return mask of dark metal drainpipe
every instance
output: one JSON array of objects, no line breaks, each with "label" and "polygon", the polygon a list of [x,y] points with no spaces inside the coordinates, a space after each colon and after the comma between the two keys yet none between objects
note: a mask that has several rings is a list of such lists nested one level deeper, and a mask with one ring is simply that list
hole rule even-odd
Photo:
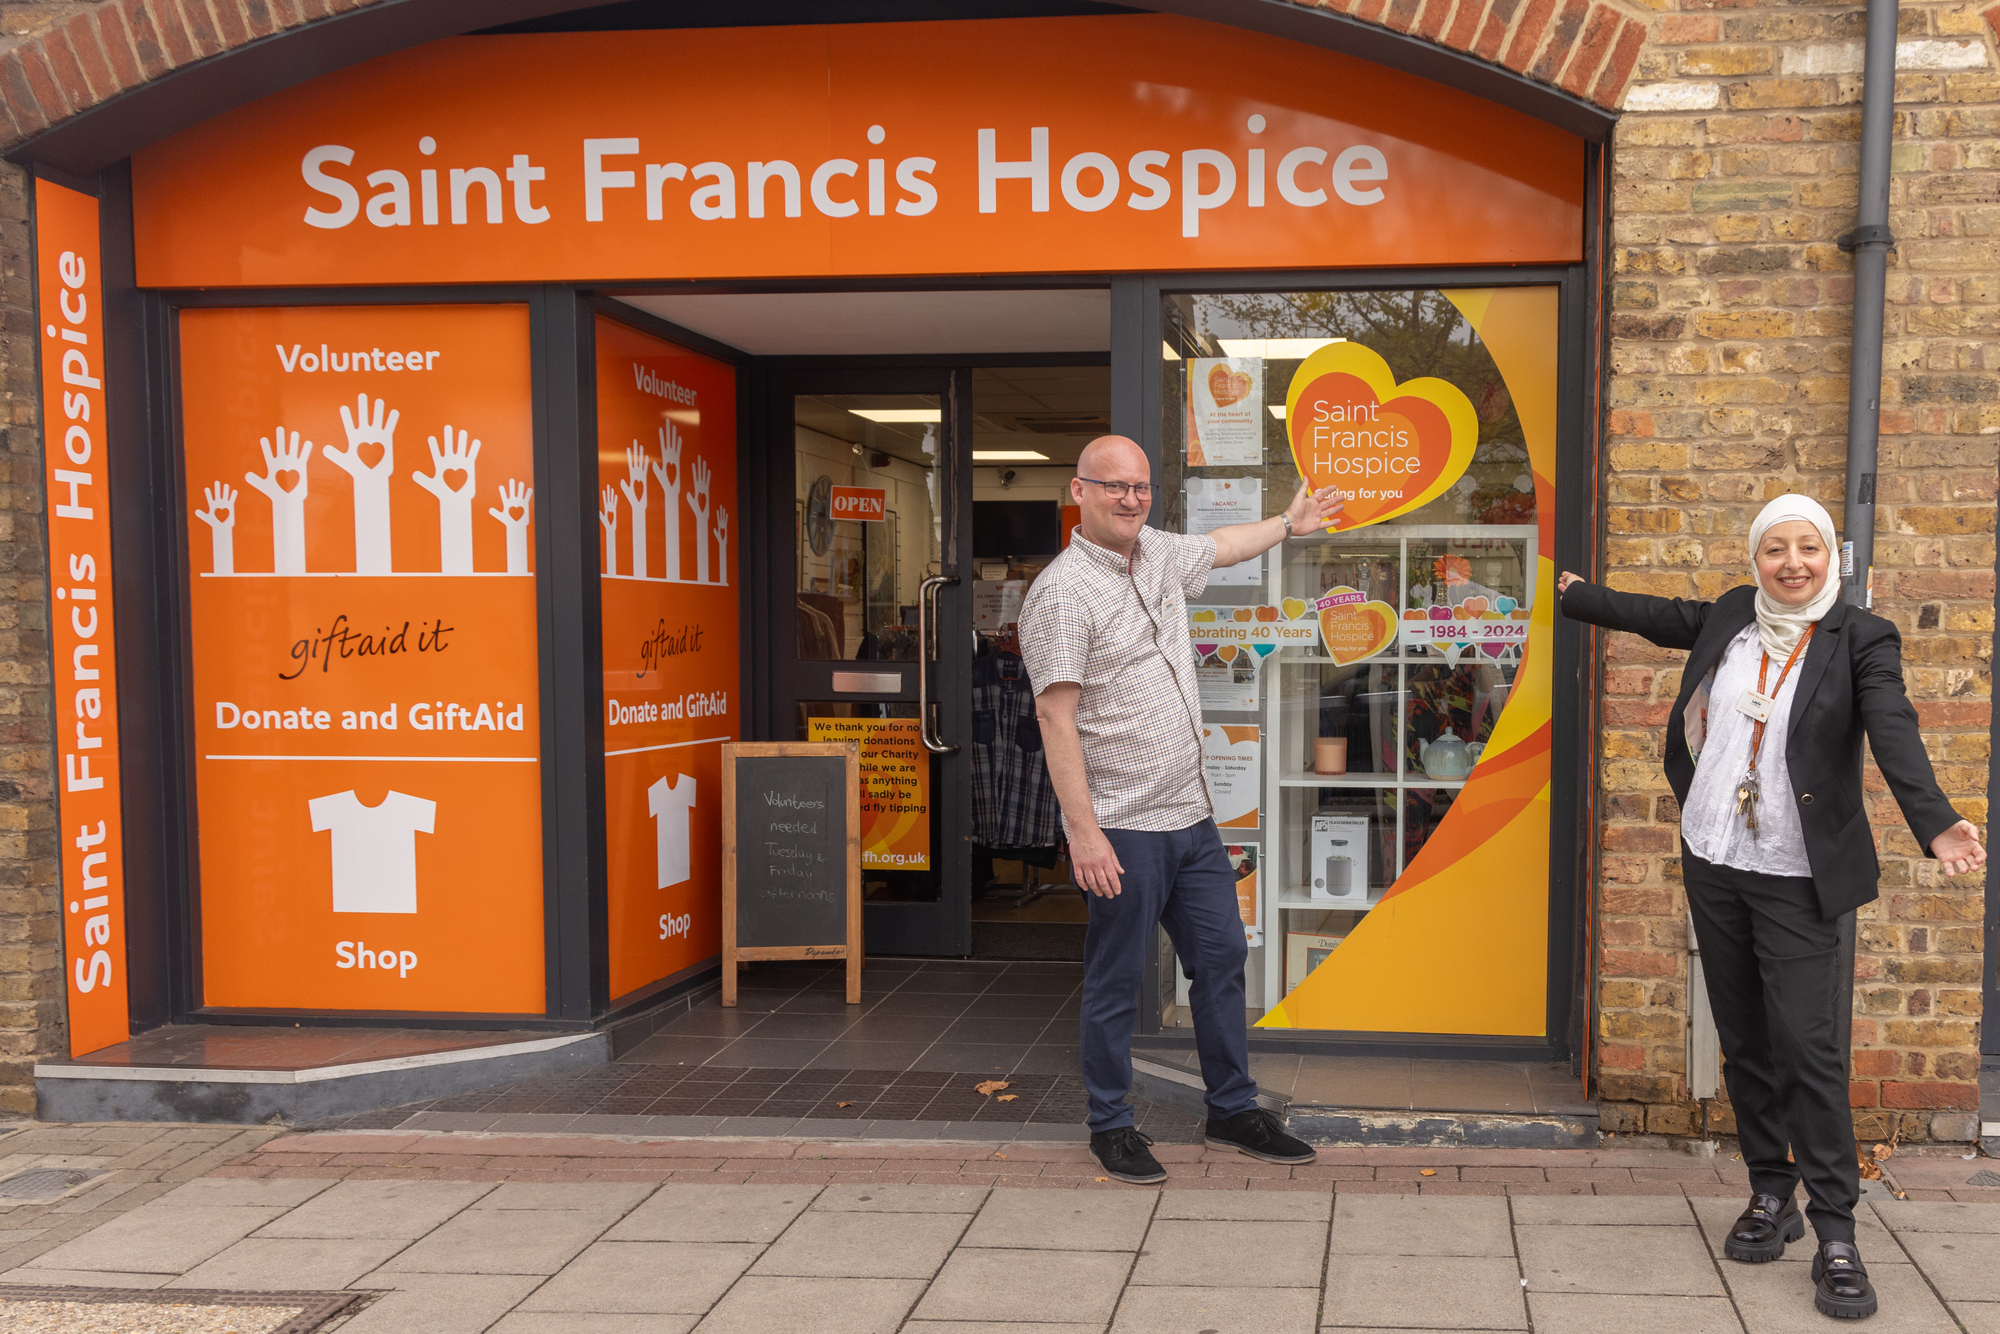
[{"label": "dark metal drainpipe", "polygon": [[1857,227],[1837,240],[1841,249],[1854,254],[1851,371],[1841,572],[1843,600],[1865,608],[1872,604],[1872,561],[1879,446],[1880,400],[1887,256],[1896,244],[1888,226],[1888,212],[1895,84],[1898,0],[1867,0]]}]

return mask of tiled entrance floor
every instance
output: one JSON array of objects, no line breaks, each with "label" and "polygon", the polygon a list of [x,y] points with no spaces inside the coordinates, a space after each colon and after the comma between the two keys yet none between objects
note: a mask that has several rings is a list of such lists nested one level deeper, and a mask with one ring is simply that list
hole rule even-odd
[{"label": "tiled entrance floor", "polygon": [[[1077,1065],[1080,964],[870,960],[859,1005],[846,1005],[841,966],[799,963],[761,964],[745,969],[737,1007],[725,1010],[713,996],[606,1066],[341,1119],[345,1128],[702,1135],[835,1135],[876,1134],[957,1136],[1000,1132],[1081,1137],[1086,1100]],[[1306,1104],[1357,1110],[1429,1110],[1507,1114],[1590,1113],[1566,1067],[1516,1063],[1258,1054],[1251,1061],[1263,1091]],[[1187,1113],[1134,1100],[1140,1127],[1163,1143],[1199,1140],[1200,1121]],[[1194,1066],[1193,1052],[1155,1049],[1141,1053],[1156,1061]],[[1008,1087],[981,1094],[977,1084],[1005,1079]]]}]

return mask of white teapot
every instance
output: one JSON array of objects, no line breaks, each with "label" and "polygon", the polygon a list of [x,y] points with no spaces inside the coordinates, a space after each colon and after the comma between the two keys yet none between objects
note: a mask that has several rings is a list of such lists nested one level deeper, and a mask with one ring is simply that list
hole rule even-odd
[{"label": "white teapot", "polygon": [[1435,741],[1418,740],[1419,764],[1426,776],[1440,780],[1458,780],[1466,778],[1479,760],[1484,748],[1483,743],[1467,743],[1448,730]]}]

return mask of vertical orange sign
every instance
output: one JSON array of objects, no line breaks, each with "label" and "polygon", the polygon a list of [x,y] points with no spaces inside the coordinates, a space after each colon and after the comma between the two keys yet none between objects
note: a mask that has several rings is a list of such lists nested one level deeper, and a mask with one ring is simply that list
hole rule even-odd
[{"label": "vertical orange sign", "polygon": [[717,955],[720,951],[721,745],[740,738],[735,377],[732,367],[600,317],[596,329],[608,917],[611,996],[621,998]]},{"label": "vertical orange sign", "polygon": [[59,834],[70,1048],[72,1056],[98,1050],[129,1038],[116,667],[111,577],[110,492],[106,451],[98,202],[91,197],[40,179],[35,184],[38,319],[41,326],[42,398],[55,699],[52,723],[58,756]]},{"label": "vertical orange sign", "polygon": [[203,1001],[217,1007],[535,1013],[545,1010],[539,696],[529,324],[524,306],[266,308],[187,311],[180,316]]}]

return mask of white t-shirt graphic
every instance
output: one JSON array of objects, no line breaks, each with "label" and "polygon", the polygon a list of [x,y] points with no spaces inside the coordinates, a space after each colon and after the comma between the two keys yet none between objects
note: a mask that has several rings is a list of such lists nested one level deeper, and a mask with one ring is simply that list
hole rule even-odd
[{"label": "white t-shirt graphic", "polygon": [[417,913],[415,832],[433,833],[436,802],[391,791],[377,807],[362,804],[353,790],[309,800],[313,832],[332,831],[333,912]]},{"label": "white t-shirt graphic", "polygon": [[656,823],[658,887],[663,888],[691,879],[690,841],[690,812],[696,805],[696,779],[680,773],[671,785],[664,776],[648,788],[649,811]]}]

